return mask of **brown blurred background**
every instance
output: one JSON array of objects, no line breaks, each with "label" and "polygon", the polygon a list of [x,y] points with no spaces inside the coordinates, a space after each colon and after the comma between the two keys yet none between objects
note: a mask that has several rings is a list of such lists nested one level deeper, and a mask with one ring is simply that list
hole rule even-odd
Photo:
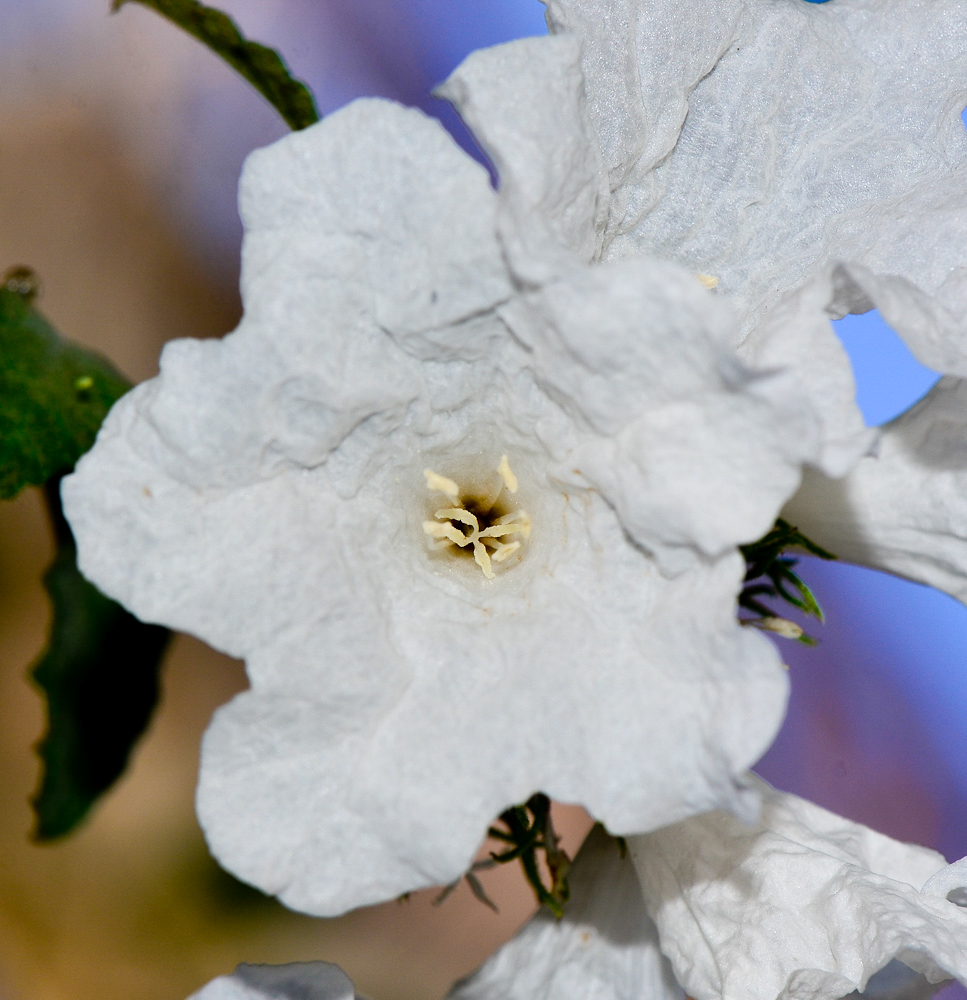
[{"label": "brown blurred background", "polygon": [[[327,921],[298,916],[229,878],[209,858],[192,811],[199,739],[214,708],[245,686],[243,667],[188,637],[178,637],[165,662],[161,707],[126,776],[78,833],[54,845],[33,845],[28,800],[39,779],[34,746],[44,730],[43,704],[25,676],[42,647],[50,611],[40,580],[53,548],[38,492],[30,491],[0,511],[0,1000],[179,1000],[239,962],[323,959],[342,964],[362,992],[380,1000],[431,1000],[477,964],[533,911],[533,901],[515,866],[484,877],[501,913],[494,915],[462,887],[441,907],[433,907],[434,891]],[[283,134],[285,128],[233,74],[150,12],[133,8],[108,20],[105,0],[3,0],[0,32],[0,269],[27,263],[42,276],[41,308],[65,335],[103,352],[136,382],[153,375],[162,342],[177,336],[219,336],[234,327],[238,314],[235,272],[239,228],[232,210],[238,165],[247,149]],[[255,37],[280,45],[311,77],[342,40],[359,52],[328,69],[319,96],[323,108],[359,92],[416,94],[432,81],[425,50],[416,45],[411,60],[380,58],[379,38],[400,34],[401,11],[390,4],[347,11],[335,5],[264,1],[226,4]],[[559,814],[567,848],[574,851],[590,822],[580,809]],[[306,21],[326,45],[305,42]],[[408,37],[420,41],[420,26],[410,24]]]}]

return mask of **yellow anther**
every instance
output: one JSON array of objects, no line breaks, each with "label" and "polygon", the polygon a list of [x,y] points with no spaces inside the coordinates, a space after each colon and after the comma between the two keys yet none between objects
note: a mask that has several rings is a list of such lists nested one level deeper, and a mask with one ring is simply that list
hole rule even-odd
[{"label": "yellow anther", "polygon": [[771,632],[787,639],[798,640],[803,634],[803,629],[797,624],[784,618],[772,616],[768,616],[758,619],[750,619],[740,620],[740,624]]},{"label": "yellow anther", "polygon": [[473,553],[475,561],[480,567],[487,579],[493,579],[495,575],[492,569],[490,557],[486,550],[480,542],[475,540],[473,544]]},{"label": "yellow anther", "polygon": [[423,471],[426,482],[427,488],[431,490],[441,492],[448,496],[453,500],[456,501],[459,495],[459,487],[453,480],[439,474],[428,468]]},{"label": "yellow anther", "polygon": [[528,514],[523,511],[518,511],[498,517],[494,522],[494,526],[500,526],[512,523],[525,540],[529,538],[531,531],[531,521]]},{"label": "yellow anther", "polygon": [[712,290],[718,286],[720,280],[716,277],[711,275],[698,273],[696,276],[698,279],[707,289]]},{"label": "yellow anther", "polygon": [[[433,540],[432,550],[443,550],[452,544],[465,549],[469,547],[477,564],[487,579],[495,579],[492,562],[502,563],[521,547],[521,540],[507,543],[498,540],[506,536],[516,534],[525,539],[529,536],[531,528],[530,518],[522,511],[505,514],[491,521],[492,505],[498,499],[496,494],[487,501],[475,501],[481,508],[486,526],[482,529],[477,515],[463,507],[456,506],[435,510],[435,520],[423,521],[423,533]],[[455,482],[429,469],[424,469],[424,475],[428,490],[445,493],[455,504],[460,502],[460,489]],[[518,490],[518,481],[510,467],[508,457],[504,455],[499,463],[498,471],[505,489],[512,494]],[[484,545],[492,546],[493,553]]]},{"label": "yellow anther", "polygon": [[509,463],[508,455],[504,454],[501,459],[497,470],[507,490],[514,495],[517,492],[519,484],[516,476],[511,469]]},{"label": "yellow anther", "polygon": [[493,542],[497,547],[491,557],[494,562],[501,563],[521,547],[521,543],[517,541],[509,543]]},{"label": "yellow anther", "polygon": [[521,526],[515,523],[502,524],[489,527],[480,532],[480,538],[498,538],[510,534],[516,533],[521,530]]},{"label": "yellow anther", "polygon": [[452,508],[435,511],[435,518],[446,519],[464,524],[471,528],[470,534],[461,537],[463,540],[458,544],[465,545],[476,541],[479,536],[479,523],[476,517],[470,512],[460,508]]},{"label": "yellow anther", "polygon": [[433,538],[444,541],[448,544],[451,542],[461,546],[466,545],[466,537],[456,528],[449,522],[439,523],[441,522],[423,521],[423,527],[424,533]]}]

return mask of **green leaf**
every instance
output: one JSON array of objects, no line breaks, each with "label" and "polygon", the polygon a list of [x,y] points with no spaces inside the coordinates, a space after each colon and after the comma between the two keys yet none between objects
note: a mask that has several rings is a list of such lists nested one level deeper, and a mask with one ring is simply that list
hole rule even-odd
[{"label": "green leaf", "polygon": [[47,698],[48,730],[38,748],[43,766],[41,785],[33,800],[37,840],[49,840],[69,833],[124,770],[132,747],[147,726],[158,697],[160,663],[170,634],[166,628],[142,623],[84,579],[77,568],[75,543],[59,506],[59,479],[54,479],[45,489],[58,539],[57,557],[43,579],[54,608],[49,643],[31,674]]},{"label": "green leaf", "polygon": [[137,2],[154,10],[180,27],[216,53],[254,86],[276,109],[292,130],[300,130],[319,121],[319,116],[312,94],[304,84],[293,77],[281,57],[275,50],[245,39],[232,19],[219,10],[202,4],[196,0],[113,0],[112,9],[116,11],[129,2]]},{"label": "green leaf", "polygon": [[57,554],[44,579],[54,607],[48,646],[33,669],[33,676],[47,698],[48,730],[39,748],[43,766],[41,785],[33,801],[37,819],[36,836],[43,841],[66,834],[82,820],[96,800],[123,772],[132,746],[145,729],[158,696],[158,668],[169,634],[166,629],[141,623],[87,582],[77,570],[75,542],[59,505],[60,479],[92,445],[107,411],[131,386],[103,357],[64,340],[35,308],[37,278],[27,268],[14,268],[0,282],[0,498],[11,498],[27,485],[44,485],[57,542]]},{"label": "green leaf", "polygon": [[37,286],[35,276],[23,267],[7,272],[0,287],[0,499],[12,498],[26,485],[42,485],[53,476],[68,471],[91,445],[110,406],[131,386],[103,357],[65,341],[32,305]]}]

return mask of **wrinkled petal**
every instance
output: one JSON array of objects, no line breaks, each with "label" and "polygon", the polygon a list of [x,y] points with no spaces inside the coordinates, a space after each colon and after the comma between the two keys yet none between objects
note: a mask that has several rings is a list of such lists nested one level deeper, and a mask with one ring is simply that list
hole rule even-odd
[{"label": "wrinkled petal", "polygon": [[630,857],[622,857],[616,841],[599,827],[593,828],[568,874],[572,894],[560,921],[543,908],[518,934],[487,960],[481,968],[454,986],[446,1000],[684,1000],[684,996],[658,946],[657,932],[644,907],[640,888]]},{"label": "wrinkled petal", "polygon": [[821,446],[813,465],[832,477],[841,477],[854,466],[858,459],[870,451],[876,439],[876,432],[867,427],[856,401],[856,386],[849,358],[830,322],[845,313],[844,303],[858,303],[872,308],[862,297],[863,293],[843,268],[839,267],[815,278],[777,304],[743,342],[740,353],[760,369],[779,371],[782,385],[789,398],[802,397],[804,407],[812,404],[821,428]]},{"label": "wrinkled petal", "polygon": [[[218,712],[204,740],[198,812],[215,855],[233,871],[303,911],[327,914],[455,879],[468,867],[490,818],[538,788],[561,800],[582,802],[619,832],[653,827],[720,801],[743,808],[731,776],[771,742],[785,706],[785,679],[765,641],[731,624],[741,563],[730,560],[706,576],[668,585],[640,559],[616,559],[621,533],[601,510],[587,528],[568,510],[563,526],[572,540],[546,582],[534,578],[522,592],[488,599],[445,598],[418,576],[390,576],[381,592],[383,631],[366,644],[387,639],[379,660],[355,636],[378,621],[373,608],[355,624],[319,623],[317,643],[301,635],[298,650],[324,648],[313,685],[289,672],[275,684],[261,683]],[[581,550],[605,552],[610,576],[602,583],[597,558],[582,557]],[[685,609],[685,592],[702,594],[694,613]],[[333,660],[340,676],[321,679],[327,658]],[[355,687],[339,690],[343,673],[355,680]]]},{"label": "wrinkled petal", "polygon": [[885,321],[900,335],[917,359],[926,366],[949,375],[967,376],[967,342],[964,335],[964,309],[967,304],[967,268],[961,268],[949,273],[934,295],[928,295],[919,287],[905,277],[887,274],[878,274],[858,264],[847,264],[838,266],[835,272],[839,284],[840,305],[848,307],[850,312],[863,312],[877,308]]},{"label": "wrinkled petal", "polygon": [[[165,394],[141,386],[148,419],[136,428],[139,450],[160,463],[177,454],[170,474],[197,487],[229,487],[274,474],[286,461],[317,466],[358,426],[374,419],[393,422],[420,393],[422,377],[415,357],[478,357],[491,347],[493,334],[473,319],[511,293],[495,230],[496,199],[485,171],[463,154],[434,120],[386,101],[362,100],[327,118],[325,130],[307,129],[249,157],[241,180],[240,205],[246,227],[241,284],[246,316],[235,336],[225,343],[181,341],[167,345],[160,361],[166,377]],[[395,378],[384,378],[390,364]]]},{"label": "wrinkled petal", "polygon": [[732,1000],[831,1000],[865,988],[869,979],[896,958],[934,983],[951,976],[967,979],[967,912],[945,898],[945,879],[928,881],[946,870],[943,856],[925,848],[900,843],[793,796],[774,791],[760,782],[763,807],[760,823],[750,828],[719,811],[629,841],[649,912],[657,924],[661,946],[687,993],[699,1000],[728,997]]},{"label": "wrinkled petal", "polygon": [[797,487],[803,462],[818,461],[820,443],[813,407],[804,395],[790,394],[788,381],[744,367],[731,348],[737,324],[733,312],[690,274],[667,262],[639,258],[566,274],[529,299],[530,316],[504,311],[514,330],[533,350],[538,381],[585,430],[556,473],[565,482],[591,483],[615,507],[627,532],[675,572],[690,564],[695,550],[714,558],[735,545],[759,538],[773,525],[777,503]]},{"label": "wrinkled petal", "polygon": [[546,0],[551,32],[575,34],[582,41],[584,70],[591,120],[610,180],[612,196],[608,233],[610,239],[634,225],[661,197],[665,185],[654,171],[673,151],[689,109],[689,96],[698,83],[710,72],[733,41],[736,25],[745,5],[739,0],[702,0],[672,5],[655,0]]},{"label": "wrinkled petal", "polygon": [[816,472],[807,472],[800,490],[786,506],[784,516],[800,527],[809,537],[844,560],[883,570],[937,587],[967,603],[967,382],[947,376],[917,405],[884,427],[878,448],[862,460],[846,478],[835,482]]},{"label": "wrinkled petal", "polygon": [[192,995],[188,1000],[355,1000],[356,995],[352,982],[338,966],[323,961],[282,965],[239,965],[233,974],[218,977]]},{"label": "wrinkled petal", "polygon": [[588,121],[579,44],[573,36],[554,38],[529,38],[474,52],[435,93],[451,101],[495,163],[500,179],[501,235],[514,271],[526,281],[542,281],[553,275],[557,261],[589,263],[599,255],[607,215],[609,193],[606,174]]},{"label": "wrinkled petal", "polygon": [[[956,0],[839,0],[832,4],[805,4],[791,0],[709,4],[705,0],[671,5],[649,0],[629,0],[615,7],[604,0],[553,0],[552,23],[582,39],[590,111],[612,172],[613,207],[628,204],[608,253],[614,255],[645,252],[674,258],[694,270],[718,276],[721,288],[741,301],[752,319],[836,259],[864,263],[880,273],[905,274],[931,295],[952,269],[967,264],[963,189],[967,139],[960,117],[967,60],[967,9]],[[921,212],[939,207],[943,220],[941,238]],[[660,141],[648,149],[651,133],[640,124],[657,120]],[[646,114],[651,103],[669,107],[666,119]]]}]

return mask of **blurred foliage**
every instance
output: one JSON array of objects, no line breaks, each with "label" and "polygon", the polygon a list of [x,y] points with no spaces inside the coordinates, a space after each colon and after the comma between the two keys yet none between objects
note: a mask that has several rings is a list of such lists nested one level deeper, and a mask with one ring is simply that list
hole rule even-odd
[{"label": "blurred foliage", "polygon": [[46,648],[32,672],[47,701],[48,730],[38,748],[43,766],[41,785],[34,799],[37,839],[49,839],[69,833],[124,770],[131,748],[146,727],[158,696],[158,669],[169,634],[167,629],[141,623],[83,578],[77,567],[75,542],[60,507],[59,482],[91,446],[111,405],[129,390],[130,384],[100,355],[65,341],[34,307],[40,283],[28,268],[18,267],[7,272],[0,286],[0,498],[10,499],[28,485],[43,485],[56,541],[55,558],[44,579],[54,610]]},{"label": "blurred foliage", "polygon": [[128,3],[136,2],[154,10],[190,34],[218,55],[256,88],[275,108],[293,130],[300,130],[319,121],[319,115],[313,97],[307,86],[293,77],[278,52],[244,37],[233,20],[221,11],[194,0],[113,0],[112,8],[115,12]]},{"label": "blurred foliage", "polygon": [[103,357],[64,341],[33,306],[39,285],[32,271],[21,267],[7,272],[0,287],[0,499],[11,499],[26,485],[42,485],[53,476],[71,470],[79,456],[90,448],[110,406],[131,386]]},{"label": "blurred foliage", "polygon": [[31,672],[47,699],[48,729],[38,748],[43,765],[41,785],[33,801],[37,840],[58,838],[74,829],[98,799],[124,771],[131,749],[148,725],[159,694],[159,668],[170,634],[166,628],[142,623],[88,582],[77,569],[75,541],[59,507],[59,478],[53,478],[45,489],[57,539],[56,558],[43,579],[54,609],[47,647]]}]

